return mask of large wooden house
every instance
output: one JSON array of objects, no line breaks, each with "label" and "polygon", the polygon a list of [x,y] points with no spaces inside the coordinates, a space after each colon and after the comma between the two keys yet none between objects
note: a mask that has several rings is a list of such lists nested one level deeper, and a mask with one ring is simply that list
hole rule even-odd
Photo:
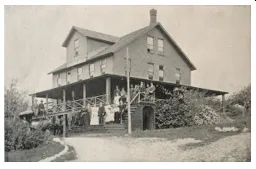
[{"label": "large wooden house", "polygon": [[[114,98],[113,93],[116,86],[127,88],[126,81],[126,60],[127,48],[129,49],[130,77],[131,84],[138,84],[142,81],[148,83],[153,82],[155,86],[162,86],[167,89],[172,89],[178,86],[184,86],[190,89],[198,89],[206,92],[210,95],[222,95],[223,103],[226,92],[199,88],[191,86],[191,72],[197,69],[195,66],[164,28],[161,23],[157,22],[157,11],[153,8],[150,12],[150,20],[149,25],[136,31],[120,37],[118,37],[81,28],[73,26],[69,32],[62,45],[66,50],[66,62],[49,73],[52,75],[52,89],[31,94],[33,101],[35,97],[46,98],[47,102],[45,105],[47,114],[66,114],[73,110],[67,101],[73,102],[76,108],[90,103],[97,106],[100,101],[107,105],[112,103]],[[154,129],[154,123],[155,119],[154,112],[154,103],[143,102],[141,99],[141,102],[135,106],[132,106],[132,130],[143,129]],[[155,95],[156,99],[164,99],[165,97],[157,87]],[[143,122],[143,117],[146,111],[148,115],[147,122]],[[55,110],[53,104],[53,103],[55,103]]]}]

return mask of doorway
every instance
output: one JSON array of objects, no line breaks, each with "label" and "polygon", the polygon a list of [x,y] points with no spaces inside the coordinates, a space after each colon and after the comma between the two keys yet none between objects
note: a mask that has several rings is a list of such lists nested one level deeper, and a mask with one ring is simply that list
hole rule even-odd
[{"label": "doorway", "polygon": [[154,128],[154,109],[150,106],[145,106],[143,109],[143,130],[153,130]]}]

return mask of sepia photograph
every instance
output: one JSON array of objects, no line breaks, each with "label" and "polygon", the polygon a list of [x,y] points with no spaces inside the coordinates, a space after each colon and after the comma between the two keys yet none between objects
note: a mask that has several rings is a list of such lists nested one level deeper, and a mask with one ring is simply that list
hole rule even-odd
[{"label": "sepia photograph", "polygon": [[4,162],[11,162],[251,162],[251,5],[137,5],[132,6],[76,5],[4,5]]}]

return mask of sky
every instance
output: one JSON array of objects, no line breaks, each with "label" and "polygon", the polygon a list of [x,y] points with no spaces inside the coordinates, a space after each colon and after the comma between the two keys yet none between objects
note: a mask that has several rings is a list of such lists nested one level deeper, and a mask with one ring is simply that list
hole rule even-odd
[{"label": "sky", "polygon": [[66,48],[60,47],[72,26],[76,26],[120,37],[131,32],[146,26],[149,24],[149,10],[153,8],[157,9],[157,21],[161,23],[168,32],[182,49],[197,68],[191,75],[191,85],[204,88],[225,91],[232,93],[237,91],[250,83],[251,79],[251,10],[250,6],[5,6],[5,23],[4,27],[5,35],[5,45],[4,49],[5,57],[4,69],[5,73],[4,83],[7,87],[13,78],[18,79],[19,89],[26,90],[30,93],[38,92],[52,87],[52,76],[46,74],[66,61]]}]

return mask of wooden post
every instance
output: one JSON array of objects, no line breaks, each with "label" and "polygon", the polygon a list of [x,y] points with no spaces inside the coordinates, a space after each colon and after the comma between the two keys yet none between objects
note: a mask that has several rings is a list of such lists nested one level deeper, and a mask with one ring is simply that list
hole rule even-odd
[{"label": "wooden post", "polygon": [[46,114],[48,114],[48,94],[46,94]]},{"label": "wooden post", "polygon": [[86,106],[86,84],[84,82],[83,87],[83,106]]},{"label": "wooden post", "polygon": [[224,115],[226,111],[225,98],[225,94],[223,94],[222,97],[222,109]]},{"label": "wooden post", "polygon": [[127,104],[128,110],[128,134],[131,134],[131,117],[130,102],[130,66],[132,65],[129,65],[129,59],[130,61],[129,54],[129,50],[127,46],[126,53],[126,65],[127,71],[126,69],[127,77],[127,102],[128,106]]},{"label": "wooden post", "polygon": [[[66,114],[64,114],[63,117],[63,137],[66,137]],[[66,92],[64,88],[63,91],[63,107],[65,112],[66,108],[66,104],[65,106],[66,102]]]},{"label": "wooden post", "polygon": [[106,79],[106,102],[107,104],[111,104],[111,79],[112,78],[108,77]]}]

